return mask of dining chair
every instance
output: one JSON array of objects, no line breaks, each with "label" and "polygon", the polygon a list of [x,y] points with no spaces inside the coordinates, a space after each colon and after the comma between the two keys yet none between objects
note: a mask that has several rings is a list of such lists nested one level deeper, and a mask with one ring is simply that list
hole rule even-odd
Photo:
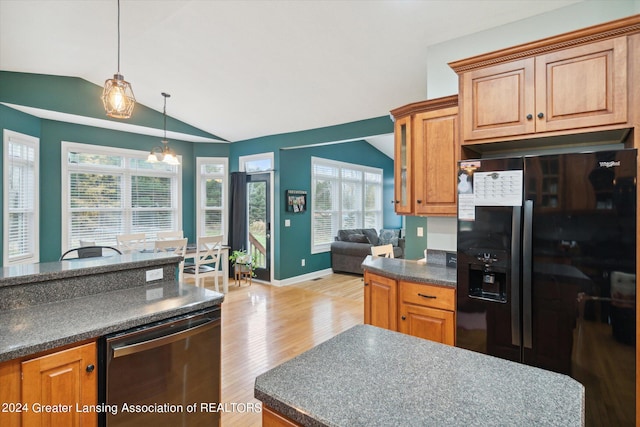
[{"label": "dining chair", "polygon": [[391,244],[385,244],[387,245],[372,246],[371,248],[371,252],[372,256],[376,256],[390,258],[394,258],[393,245]]},{"label": "dining chair", "polygon": [[156,240],[154,243],[154,253],[171,253],[182,257],[182,260],[179,265],[179,282],[182,282],[184,277],[184,259],[186,252],[186,248],[188,239],[184,238],[183,239],[163,240]]},{"label": "dining chair", "polygon": [[[215,290],[219,292],[218,277],[219,273],[218,268],[220,261],[223,236],[213,236],[199,237],[197,240],[197,253],[194,258],[194,265],[185,267],[184,272],[184,277],[193,277],[195,281],[195,286],[201,286],[200,280],[209,277],[214,277],[215,286]],[[201,284],[204,288],[204,283]]]},{"label": "dining chair", "polygon": [[156,239],[159,240],[170,240],[181,239],[185,236],[183,236],[183,231],[181,230],[176,230],[174,231],[158,231],[156,234]]},{"label": "dining chair", "polygon": [[[79,259],[101,257],[103,256],[103,249],[109,250],[121,255],[122,253],[117,248],[109,246],[104,246],[88,245],[75,248],[68,250],[60,256],[59,261],[67,260],[72,259]],[[76,256],[74,257],[70,255],[76,252]]]},{"label": "dining chair", "polygon": [[146,235],[143,233],[137,233],[133,234],[122,234],[116,236],[117,246],[121,251],[123,253],[142,252],[146,247]]}]

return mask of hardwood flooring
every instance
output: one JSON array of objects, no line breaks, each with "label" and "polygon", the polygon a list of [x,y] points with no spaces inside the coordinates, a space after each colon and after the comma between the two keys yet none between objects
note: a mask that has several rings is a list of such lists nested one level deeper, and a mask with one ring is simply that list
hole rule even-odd
[{"label": "hardwood flooring", "polygon": [[[251,286],[245,283],[238,287],[230,283],[229,290],[222,305],[222,401],[225,405],[225,411],[221,415],[221,422],[224,427],[261,426],[261,413],[249,409],[258,402],[253,396],[255,377],[355,325],[363,323],[363,283],[362,276],[333,274],[326,277],[290,286],[278,287],[253,282]],[[212,289],[214,282],[205,284]]]}]

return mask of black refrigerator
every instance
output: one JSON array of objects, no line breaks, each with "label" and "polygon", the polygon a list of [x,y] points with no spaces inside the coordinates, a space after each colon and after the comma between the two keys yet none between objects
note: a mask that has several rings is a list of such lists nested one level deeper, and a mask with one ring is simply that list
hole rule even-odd
[{"label": "black refrigerator", "polygon": [[569,375],[584,384],[586,392],[586,424],[592,426],[635,425],[636,214],[636,149],[460,161],[458,174],[457,281],[456,346]]}]

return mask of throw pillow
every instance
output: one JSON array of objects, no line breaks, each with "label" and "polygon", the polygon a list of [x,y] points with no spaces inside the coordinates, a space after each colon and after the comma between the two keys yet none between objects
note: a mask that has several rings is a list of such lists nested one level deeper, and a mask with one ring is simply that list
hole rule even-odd
[{"label": "throw pillow", "polygon": [[400,233],[400,229],[381,229],[379,236],[379,244],[382,245],[387,244],[391,244],[394,246],[398,246]]},{"label": "throw pillow", "polygon": [[365,235],[361,234],[352,234],[348,236],[350,242],[363,243],[369,243],[369,241]]},{"label": "throw pillow", "polygon": [[375,229],[363,229],[362,232],[367,238],[369,243],[375,246],[375,245],[379,245],[379,239],[377,233]]}]

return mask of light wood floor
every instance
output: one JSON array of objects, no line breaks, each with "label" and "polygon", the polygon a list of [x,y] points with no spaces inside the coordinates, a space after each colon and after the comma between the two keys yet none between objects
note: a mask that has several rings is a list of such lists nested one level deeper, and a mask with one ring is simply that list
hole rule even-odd
[{"label": "light wood floor", "polygon": [[[222,401],[231,410],[234,406],[239,410],[221,413],[222,426],[261,426],[261,413],[242,410],[248,403],[259,403],[253,396],[255,377],[355,325],[363,323],[363,283],[362,276],[333,274],[323,278],[285,287],[277,287],[254,282],[250,287],[247,283],[238,288],[230,280],[229,291],[222,306]],[[214,285],[207,283],[207,287]]]}]

